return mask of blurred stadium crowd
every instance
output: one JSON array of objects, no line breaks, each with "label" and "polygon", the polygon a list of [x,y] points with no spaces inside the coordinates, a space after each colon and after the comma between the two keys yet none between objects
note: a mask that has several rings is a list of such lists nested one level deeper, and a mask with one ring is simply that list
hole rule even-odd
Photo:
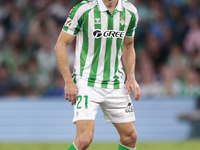
[{"label": "blurred stadium crowd", "polygon": [[[142,89],[142,96],[200,96],[200,0],[129,0],[137,7],[140,18],[135,37],[135,48],[137,53],[136,74],[137,79]],[[82,0],[0,0],[0,96],[63,96],[63,91],[64,83],[57,64],[54,49],[55,44],[58,36],[71,8]],[[71,70],[73,69],[75,42],[73,42],[67,49],[69,57]]]}]

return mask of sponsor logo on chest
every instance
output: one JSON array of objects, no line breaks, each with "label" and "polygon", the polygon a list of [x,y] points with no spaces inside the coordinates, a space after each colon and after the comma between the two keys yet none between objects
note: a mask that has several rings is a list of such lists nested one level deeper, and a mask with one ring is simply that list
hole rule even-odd
[{"label": "sponsor logo on chest", "polygon": [[124,38],[125,34],[125,32],[123,31],[107,30],[104,31],[97,29],[93,31],[93,37],[96,38],[102,38],[100,37],[108,38],[112,37],[113,38]]}]

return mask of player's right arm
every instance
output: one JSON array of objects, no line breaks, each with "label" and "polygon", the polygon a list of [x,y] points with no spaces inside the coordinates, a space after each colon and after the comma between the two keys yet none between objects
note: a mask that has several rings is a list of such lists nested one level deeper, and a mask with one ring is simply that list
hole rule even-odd
[{"label": "player's right arm", "polygon": [[57,59],[58,64],[65,82],[65,98],[73,105],[77,97],[77,92],[78,90],[72,79],[70,70],[68,57],[66,49],[66,46],[70,44],[78,33],[84,21],[83,13],[84,15],[85,10],[83,5],[87,2],[86,1],[82,1],[82,2],[73,7],[65,23],[59,36],[55,47],[55,51]]},{"label": "player's right arm", "polygon": [[58,38],[55,48],[55,52],[58,64],[65,82],[65,98],[73,105],[75,101],[77,96],[77,92],[78,90],[76,86],[73,81],[70,70],[68,55],[66,49],[67,45],[68,45],[72,42],[75,37],[75,36],[69,34],[63,31],[62,30]]}]

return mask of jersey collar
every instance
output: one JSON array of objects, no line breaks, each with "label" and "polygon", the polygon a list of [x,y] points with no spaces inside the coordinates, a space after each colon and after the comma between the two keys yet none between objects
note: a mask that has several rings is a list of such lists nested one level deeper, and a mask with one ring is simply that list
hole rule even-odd
[{"label": "jersey collar", "polygon": [[[97,1],[97,5],[98,5],[100,11],[107,11],[108,10],[105,5],[104,6],[103,0],[95,0]],[[117,4],[116,8],[118,11],[122,11],[123,10],[122,5],[122,0],[118,0],[118,4]]]}]

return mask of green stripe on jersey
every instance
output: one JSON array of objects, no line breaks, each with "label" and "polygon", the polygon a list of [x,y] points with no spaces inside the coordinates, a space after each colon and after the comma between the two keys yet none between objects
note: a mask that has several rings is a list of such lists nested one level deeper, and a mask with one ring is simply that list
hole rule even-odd
[{"label": "green stripe on jersey", "polygon": [[[94,84],[96,79],[98,64],[100,52],[101,46],[101,38],[95,38],[94,45],[94,55],[91,67],[90,74],[88,81],[88,86],[90,86],[94,87]],[[94,8],[94,23],[95,23],[94,25],[95,29],[100,29],[101,31],[101,23],[97,23],[100,22],[101,22],[101,14],[99,10],[98,11],[98,7],[97,4]],[[98,19],[98,22],[96,22],[96,19]]]},{"label": "green stripe on jersey", "polygon": [[127,0],[125,0],[125,2],[132,6],[136,8],[132,3]]},{"label": "green stripe on jersey", "polygon": [[74,31],[73,35],[76,35],[79,31],[83,22],[83,17],[81,17],[78,21],[78,23]]},{"label": "green stripe on jersey", "polygon": [[[106,40],[106,48],[104,60],[104,65],[103,80],[101,86],[103,88],[107,88],[108,81],[110,80],[110,66],[111,54],[112,38],[113,37],[108,37]],[[107,11],[108,23],[108,30],[113,30],[113,15],[110,15],[109,11],[108,13]]]},{"label": "green stripe on jersey", "polygon": [[88,13],[92,10],[91,9],[87,11],[81,16],[84,17],[84,21],[85,20],[83,24],[83,29],[84,27],[83,34],[83,40],[81,52],[80,57],[80,73],[81,77],[83,75],[83,71],[85,66],[86,59],[87,57],[89,44],[88,37],[88,15],[89,17]]},{"label": "green stripe on jersey", "polygon": [[135,26],[136,26],[136,18],[134,13],[129,10],[128,11],[131,15],[132,16],[127,30],[126,36],[130,36],[128,37],[132,36],[133,31]]},{"label": "green stripe on jersey", "polygon": [[[115,78],[114,83],[114,89],[118,89],[119,87],[119,83],[120,85],[119,79],[118,81],[119,78],[116,74],[118,70],[118,62],[119,64],[118,56],[120,48],[121,48],[123,52],[123,46],[122,39],[118,38],[116,44],[117,51],[116,56],[115,67],[115,71],[114,80]],[[120,22],[119,20],[120,31],[124,31],[125,25],[126,24],[122,24],[121,21],[124,21],[122,20],[127,21],[125,20],[126,18],[125,13],[125,9],[124,7],[122,12],[120,12],[120,19],[119,17]],[[122,49],[121,47],[122,45]]]},{"label": "green stripe on jersey", "polygon": [[[82,2],[73,7],[71,11],[70,12],[69,17],[72,21],[78,9],[84,4],[86,3]],[[63,29],[65,31],[67,31],[69,27],[70,26],[65,26],[64,24]]]},{"label": "green stripe on jersey", "polygon": [[72,77],[75,84],[76,84],[76,69],[74,69],[73,72]]},{"label": "green stripe on jersey", "polygon": [[73,19],[77,11],[81,6],[85,4],[84,0],[83,2],[80,3],[75,6],[74,7],[71,11],[69,17],[71,19]]}]

